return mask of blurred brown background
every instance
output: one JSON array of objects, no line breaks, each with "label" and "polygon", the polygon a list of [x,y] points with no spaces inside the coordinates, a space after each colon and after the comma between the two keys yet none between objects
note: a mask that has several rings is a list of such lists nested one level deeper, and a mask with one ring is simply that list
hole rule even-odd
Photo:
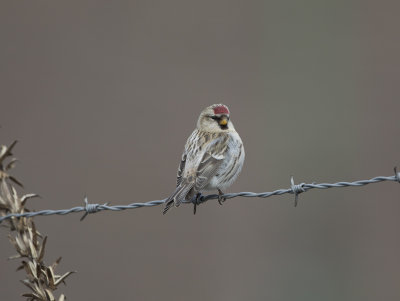
[{"label": "blurred brown background", "polygon": [[[295,175],[295,182],[328,182],[364,179],[379,175],[392,175],[393,165],[400,165],[399,117],[400,69],[399,1],[38,1],[3,0],[0,4],[0,84],[1,88],[0,137],[2,144],[10,144],[15,138],[20,141],[14,152],[21,162],[13,173],[25,184],[25,192],[36,192],[44,198],[30,201],[32,209],[59,209],[82,205],[85,193],[93,203],[125,204],[165,198],[173,191],[177,166],[187,137],[193,129],[200,111],[210,104],[222,102],[230,107],[233,121],[245,144],[246,160],[243,172],[230,191],[268,191],[289,186],[290,175]],[[84,222],[79,222],[80,214],[36,218],[38,229],[49,237],[46,257],[48,262],[64,256],[58,272],[78,270],[61,290],[72,300],[400,300],[400,201],[400,184],[390,182],[363,187],[313,191],[300,195],[300,205],[294,209],[292,195],[261,199],[235,198],[220,206],[214,201],[199,207],[198,214],[193,216],[191,206],[183,206],[163,216],[161,206],[115,213],[104,212],[88,216]],[[14,272],[19,262],[6,259],[15,253],[2,230],[0,249],[0,300],[20,300],[20,294],[27,290],[17,281],[25,275]]]}]

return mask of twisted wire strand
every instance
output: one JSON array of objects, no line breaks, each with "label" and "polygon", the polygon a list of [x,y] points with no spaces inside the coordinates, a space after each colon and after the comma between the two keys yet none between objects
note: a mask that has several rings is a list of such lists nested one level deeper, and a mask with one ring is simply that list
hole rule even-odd
[{"label": "twisted wire strand", "polygon": [[[295,185],[294,182],[293,177],[291,177],[291,184],[290,188],[284,189],[278,189],[271,192],[264,192],[258,193],[250,192],[228,193],[223,195],[224,198],[229,199],[237,197],[253,197],[266,198],[276,195],[291,194],[295,194],[295,206],[297,206],[299,194],[312,189],[322,189],[346,187],[353,187],[364,186],[369,184],[387,181],[391,181],[400,182],[400,172],[398,173],[395,167],[395,176],[379,176],[366,180],[362,180],[351,182],[323,183],[315,183],[309,184],[303,183]],[[143,203],[133,203],[126,205],[119,205],[111,206],[106,203],[102,205],[89,203],[87,197],[84,198],[85,206],[79,206],[68,209],[54,210],[44,210],[33,212],[28,212],[16,214],[10,214],[0,217],[0,223],[5,220],[10,219],[13,217],[27,217],[55,215],[66,215],[72,213],[85,212],[81,219],[82,220],[89,214],[91,214],[105,210],[117,211],[121,211],[123,210],[157,206],[162,204],[168,199],[150,201]],[[211,194],[202,196],[196,200],[196,204],[201,204],[213,199],[218,199],[218,194]],[[191,201],[185,201],[182,203],[194,203]]]}]

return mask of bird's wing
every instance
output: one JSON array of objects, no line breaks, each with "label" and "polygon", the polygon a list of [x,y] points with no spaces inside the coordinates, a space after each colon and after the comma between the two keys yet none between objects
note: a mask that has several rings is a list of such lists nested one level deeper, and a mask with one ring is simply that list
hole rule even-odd
[{"label": "bird's wing", "polygon": [[227,137],[220,137],[213,140],[208,146],[197,169],[195,183],[194,188],[196,191],[200,191],[204,189],[216,173],[223,161],[227,147],[226,141]]},{"label": "bird's wing", "polygon": [[184,153],[182,155],[181,161],[179,167],[178,166],[177,179],[177,187],[179,186],[182,181],[182,177],[183,171],[185,167],[187,155],[185,150]]}]

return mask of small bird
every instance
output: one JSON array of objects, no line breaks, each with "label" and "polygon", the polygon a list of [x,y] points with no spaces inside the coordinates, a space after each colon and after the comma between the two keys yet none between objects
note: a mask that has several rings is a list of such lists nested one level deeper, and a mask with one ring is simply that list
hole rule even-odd
[{"label": "small bird", "polygon": [[[164,215],[174,204],[176,208],[184,201],[192,201],[196,195],[196,199],[200,196],[202,191],[218,189],[218,201],[221,205],[224,200],[222,191],[228,187],[236,180],[243,166],[245,155],[243,144],[241,139],[230,120],[230,113],[228,107],[222,104],[215,104],[208,107],[202,111],[198,119],[196,128],[187,140],[178,170],[177,175],[177,186],[174,192],[165,202]],[[194,202],[194,213],[196,213],[196,202]]]}]

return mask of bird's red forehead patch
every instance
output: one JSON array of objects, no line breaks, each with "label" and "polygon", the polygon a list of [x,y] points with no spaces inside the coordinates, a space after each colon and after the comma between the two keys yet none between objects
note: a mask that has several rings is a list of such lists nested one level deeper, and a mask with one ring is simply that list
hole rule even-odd
[{"label": "bird's red forehead patch", "polygon": [[222,106],[218,106],[214,108],[213,107],[214,113],[215,114],[230,114],[228,108],[226,106],[220,105]]}]

